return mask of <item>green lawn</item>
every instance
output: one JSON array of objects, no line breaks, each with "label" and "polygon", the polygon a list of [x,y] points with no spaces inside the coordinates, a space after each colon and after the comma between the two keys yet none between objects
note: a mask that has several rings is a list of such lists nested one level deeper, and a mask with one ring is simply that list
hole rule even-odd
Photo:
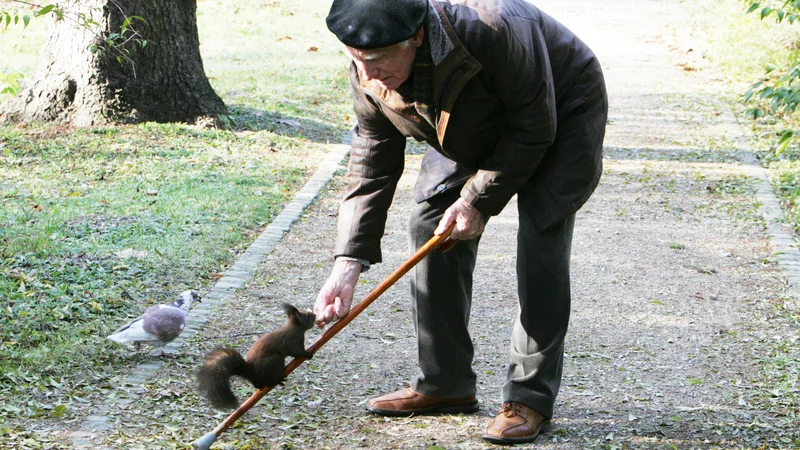
[{"label": "green lawn", "polygon": [[[100,398],[122,367],[140,362],[143,358],[103,337],[151,304],[168,301],[187,288],[203,290],[234,260],[304,184],[327,152],[347,131],[351,108],[346,78],[347,61],[340,45],[324,26],[329,1],[227,2],[206,0],[198,2],[198,23],[205,68],[215,90],[228,105],[235,126],[233,131],[204,130],[190,125],[145,123],[141,125],[71,130],[57,127],[0,128],[0,423],[27,417],[69,419],[77,404],[93,396]],[[0,33],[0,72],[32,72],[45,29],[43,20],[34,20],[29,28],[11,26]]]}]

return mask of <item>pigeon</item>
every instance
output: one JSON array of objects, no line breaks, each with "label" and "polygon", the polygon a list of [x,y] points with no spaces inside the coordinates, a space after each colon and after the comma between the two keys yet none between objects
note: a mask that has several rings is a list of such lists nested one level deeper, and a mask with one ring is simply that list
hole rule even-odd
[{"label": "pigeon", "polygon": [[[199,295],[194,290],[187,290],[180,294],[172,304],[160,304],[149,307],[143,314],[117,330],[106,338],[121,344],[132,342],[138,352],[142,343],[154,347],[163,347],[178,337],[185,327],[188,311],[193,301],[200,301]],[[161,356],[170,356],[161,349]]]}]

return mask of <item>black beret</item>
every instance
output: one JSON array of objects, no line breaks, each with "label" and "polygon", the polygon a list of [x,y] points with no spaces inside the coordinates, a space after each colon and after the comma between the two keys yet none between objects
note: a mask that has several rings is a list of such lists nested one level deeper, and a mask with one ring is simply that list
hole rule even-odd
[{"label": "black beret", "polygon": [[334,33],[341,42],[350,47],[361,49],[370,49],[390,46],[410,38],[421,28],[426,17],[428,6],[428,0],[334,0],[326,21],[329,30]]}]

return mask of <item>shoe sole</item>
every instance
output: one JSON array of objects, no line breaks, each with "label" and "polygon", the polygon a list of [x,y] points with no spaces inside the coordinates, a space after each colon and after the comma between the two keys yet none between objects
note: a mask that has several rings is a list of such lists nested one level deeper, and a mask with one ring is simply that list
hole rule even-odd
[{"label": "shoe sole", "polygon": [[400,417],[405,416],[431,414],[448,414],[471,413],[478,411],[480,407],[476,399],[474,402],[449,405],[444,405],[418,409],[414,410],[396,410],[384,409],[367,406],[367,409],[371,412],[384,416]]},{"label": "shoe sole", "polygon": [[537,439],[541,432],[545,430],[550,424],[550,420],[544,420],[533,435],[529,436],[514,438],[504,438],[499,436],[487,435],[482,435],[481,438],[487,441],[495,444],[506,445],[510,445],[524,443],[528,443],[532,442]]}]

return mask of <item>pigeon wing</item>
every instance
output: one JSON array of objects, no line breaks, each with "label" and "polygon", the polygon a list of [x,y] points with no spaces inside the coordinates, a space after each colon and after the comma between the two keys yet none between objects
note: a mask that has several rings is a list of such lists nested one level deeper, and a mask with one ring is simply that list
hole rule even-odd
[{"label": "pigeon wing", "polygon": [[156,337],[162,341],[169,341],[175,338],[181,333],[185,326],[185,321],[186,317],[184,312],[178,308],[172,306],[160,305],[159,309],[149,314],[145,314],[142,325],[144,331]]},{"label": "pigeon wing", "polygon": [[159,309],[159,304],[148,308],[145,313],[134,319],[125,325],[116,330],[110,335],[107,338],[119,343],[136,342],[148,343],[161,340],[156,336],[143,330],[143,325],[146,318],[150,315],[154,313]]},{"label": "pigeon wing", "polygon": [[119,328],[112,333],[112,335],[117,335],[129,329],[133,326],[138,322],[141,322],[144,316],[145,315],[140,315],[140,316],[132,320],[125,325]]}]

